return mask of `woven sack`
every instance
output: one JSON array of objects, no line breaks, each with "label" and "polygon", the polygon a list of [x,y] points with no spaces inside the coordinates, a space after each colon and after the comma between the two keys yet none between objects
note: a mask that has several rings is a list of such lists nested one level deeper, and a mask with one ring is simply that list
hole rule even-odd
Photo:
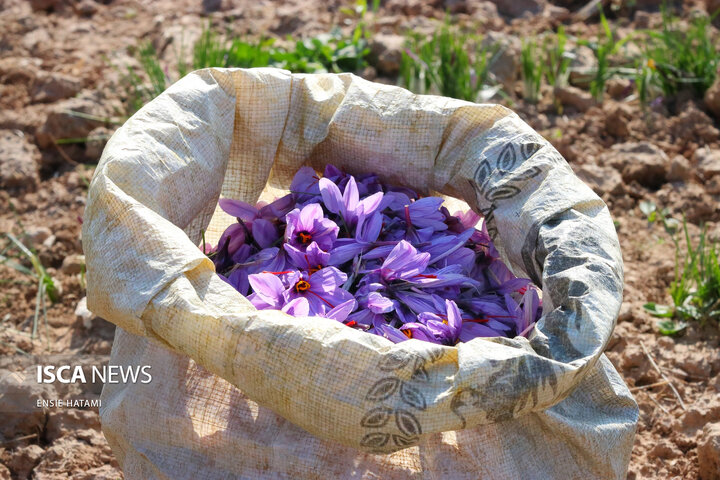
[{"label": "woven sack", "polygon": [[[346,74],[298,75],[275,69],[206,69],[189,74],[130,118],[109,141],[91,184],[83,227],[90,309],[118,326],[110,363],[128,366],[151,365],[152,383],[106,384],[102,396],[101,418],[104,432],[128,479],[447,479],[510,478],[617,479],[625,477],[638,416],[637,404],[603,352],[612,332],[622,300],[623,272],[618,240],[606,205],[578,179],[555,149],[507,108],[432,96],[422,96]],[[309,165],[319,170],[329,162],[351,173],[377,172],[384,181],[459,199],[484,216],[501,255],[516,275],[530,277],[543,291],[543,316],[529,337],[478,339],[450,347],[412,340],[398,344],[324,318],[295,318],[278,311],[259,311],[214,273],[213,263],[197,248],[203,230],[211,243],[234,220],[216,208],[219,196],[252,202],[281,195],[300,166]]]}]

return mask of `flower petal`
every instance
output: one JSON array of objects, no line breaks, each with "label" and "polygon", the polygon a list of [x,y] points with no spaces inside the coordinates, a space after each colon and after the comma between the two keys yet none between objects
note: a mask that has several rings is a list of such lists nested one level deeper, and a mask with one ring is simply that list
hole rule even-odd
[{"label": "flower petal", "polygon": [[245,221],[250,222],[254,220],[257,217],[258,211],[255,207],[245,202],[224,198],[219,200],[219,205],[223,211],[234,217],[239,218]]}]

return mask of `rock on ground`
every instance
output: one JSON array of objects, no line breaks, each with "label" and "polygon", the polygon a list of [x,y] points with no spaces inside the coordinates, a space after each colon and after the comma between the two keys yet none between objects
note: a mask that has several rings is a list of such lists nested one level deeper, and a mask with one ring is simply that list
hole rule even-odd
[{"label": "rock on ground", "polygon": [[696,150],[693,159],[697,166],[698,170],[704,179],[709,179],[720,174],[720,149],[711,149],[706,147]]},{"label": "rock on ground", "polygon": [[500,32],[490,31],[484,35],[481,44],[482,48],[488,49],[492,52],[496,49],[498,49],[494,59],[489,66],[489,71],[495,78],[506,90],[511,91],[520,70],[520,61],[521,41],[515,36],[508,35]]},{"label": "rock on ground", "polygon": [[59,73],[44,72],[40,71],[37,76],[31,90],[32,102],[38,102],[49,103],[74,96],[82,89],[83,85],[82,80],[72,76]]},{"label": "rock on ground", "polygon": [[4,441],[27,435],[36,434],[43,430],[46,420],[46,415],[42,408],[36,408],[36,401],[53,397],[54,391],[52,384],[36,384],[34,369],[30,368],[22,372],[12,372],[0,368],[0,412],[2,412],[2,420],[0,424],[0,444]]},{"label": "rock on ground", "polygon": [[25,447],[20,447],[14,451],[8,465],[16,478],[27,478],[30,473],[33,469],[40,461],[44,452],[42,448],[38,445],[33,444]]},{"label": "rock on ground", "polygon": [[596,105],[596,101],[589,92],[580,89],[572,86],[559,86],[554,88],[554,94],[556,99],[564,106],[573,108],[579,112],[584,112]]},{"label": "rock on ground", "polygon": [[699,476],[703,480],[720,480],[720,423],[708,423],[703,429],[703,433],[698,445]]},{"label": "rock on ground", "polygon": [[686,158],[681,155],[676,155],[671,161],[669,169],[667,176],[668,181],[688,181],[692,176],[692,172],[691,167],[689,162]]},{"label": "rock on ground", "polygon": [[62,101],[54,105],[45,122],[36,133],[37,144],[44,149],[51,147],[54,142],[59,139],[74,139],[87,137],[92,130],[102,125],[104,119],[107,115],[108,109],[105,100],[96,92],[85,91],[78,97]]},{"label": "rock on ground", "polygon": [[575,170],[576,175],[595,191],[599,196],[607,193],[613,195],[620,195],[623,191],[623,181],[619,172],[614,167],[601,166],[590,164],[578,166]]},{"label": "rock on ground", "polygon": [[39,152],[35,145],[29,142],[22,132],[7,130],[0,130],[0,188],[15,191],[35,191],[38,185],[39,179],[37,162],[40,156]]},{"label": "rock on ground", "polygon": [[605,161],[612,165],[621,172],[623,180],[629,183],[635,181],[644,186],[656,189],[660,187],[666,180],[669,163],[669,158],[660,148],[650,142],[628,142],[614,145],[604,156]]},{"label": "rock on ground", "polygon": [[706,92],[704,96],[704,103],[706,108],[718,119],[720,119],[720,75]]},{"label": "rock on ground", "polygon": [[492,0],[501,14],[513,17],[519,17],[527,15],[536,15],[542,11],[546,3],[544,0]]},{"label": "rock on ground", "polygon": [[405,40],[404,36],[396,35],[379,34],[373,36],[371,42],[371,60],[380,75],[394,76],[399,72]]}]

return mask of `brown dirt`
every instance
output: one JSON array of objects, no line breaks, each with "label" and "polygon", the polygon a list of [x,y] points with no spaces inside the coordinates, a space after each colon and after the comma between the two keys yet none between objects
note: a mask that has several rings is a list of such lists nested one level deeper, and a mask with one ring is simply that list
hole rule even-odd
[{"label": "brown dirt", "polygon": [[[148,39],[171,60],[180,38],[191,39],[208,20],[237,34],[310,35],[323,32],[343,18],[336,8],[347,1],[328,2],[223,0],[217,2],[183,1],[0,0],[0,154],[5,155],[0,173],[0,232],[11,232],[36,249],[43,264],[62,288],[61,301],[48,307],[47,325],[40,324],[38,338],[31,338],[37,287],[26,275],[0,264],[0,358],[23,358],[18,349],[31,354],[61,353],[107,361],[114,327],[101,319],[76,315],[76,307],[85,294],[77,256],[81,253],[80,230],[87,186],[102,145],[54,145],[55,132],[84,136],[99,127],[113,129],[113,125],[63,116],[67,107],[102,116],[122,116],[123,94],[116,66],[137,64],[131,48]],[[659,336],[653,319],[641,307],[648,300],[669,304],[667,289],[673,278],[673,246],[660,227],[650,228],[637,207],[640,200],[651,200],[690,221],[691,234],[697,235],[699,223],[707,222],[712,235],[720,238],[720,176],[712,179],[698,168],[698,148],[720,149],[720,126],[699,100],[678,99],[673,105],[643,112],[635,102],[622,100],[627,86],[615,84],[603,105],[576,104],[558,115],[548,96],[537,106],[517,101],[510,106],[554,144],[576,170],[607,202],[616,220],[625,263],[626,281],[625,302],[606,353],[635,394],[641,413],[628,479],[700,478],[712,478],[720,419],[720,338],[717,325],[692,325],[683,336],[674,338]],[[0,479],[117,478],[122,475],[100,430],[97,408],[75,410],[37,409],[17,413],[0,427]],[[544,14],[514,19],[494,17],[494,4],[478,1],[387,0],[374,22],[376,31],[392,36],[408,25],[423,32],[449,7],[461,22],[478,24],[481,31],[518,35],[544,31],[566,20],[583,2],[529,2],[544,8]],[[32,399],[49,393],[8,378],[0,380],[20,398]],[[568,33],[596,32],[598,25],[569,22]],[[677,390],[685,409],[665,382],[658,371],[652,366],[649,354]],[[657,14],[641,12],[634,19],[643,25],[657,23]],[[394,68],[384,62],[380,72],[368,68],[363,74],[372,79]],[[98,388],[73,393],[96,399]],[[617,21],[626,29],[635,26],[628,20]],[[203,12],[214,4],[220,5],[219,11]],[[632,9],[619,2],[624,12],[632,14]]]}]

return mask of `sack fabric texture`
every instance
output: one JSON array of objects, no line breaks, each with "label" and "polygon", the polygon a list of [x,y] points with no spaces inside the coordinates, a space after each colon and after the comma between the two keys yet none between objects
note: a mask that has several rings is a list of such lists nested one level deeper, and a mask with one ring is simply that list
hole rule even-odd
[{"label": "sack fabric texture", "polygon": [[[527,478],[598,479],[625,478],[638,417],[638,408],[624,382],[602,352],[611,335],[622,301],[623,272],[618,240],[607,206],[573,172],[555,149],[507,108],[433,96],[417,96],[401,88],[369,82],[350,74],[298,74],[268,69],[206,69],[189,74],[131,117],[110,139],[91,184],[83,226],[90,310],[118,325],[110,363],[128,366],[151,365],[152,383],[105,384],[100,412],[104,432],[128,479],[454,479]],[[197,248],[203,230],[212,243],[233,220],[216,207],[220,196],[251,202],[280,195],[303,164],[320,170],[329,162],[353,174],[375,172],[385,181],[461,200],[484,216],[499,251],[513,271],[543,287],[543,315],[529,337],[477,339],[451,347],[411,340],[398,344],[324,318],[295,318],[278,311],[259,311],[215,274],[213,263]]]}]

